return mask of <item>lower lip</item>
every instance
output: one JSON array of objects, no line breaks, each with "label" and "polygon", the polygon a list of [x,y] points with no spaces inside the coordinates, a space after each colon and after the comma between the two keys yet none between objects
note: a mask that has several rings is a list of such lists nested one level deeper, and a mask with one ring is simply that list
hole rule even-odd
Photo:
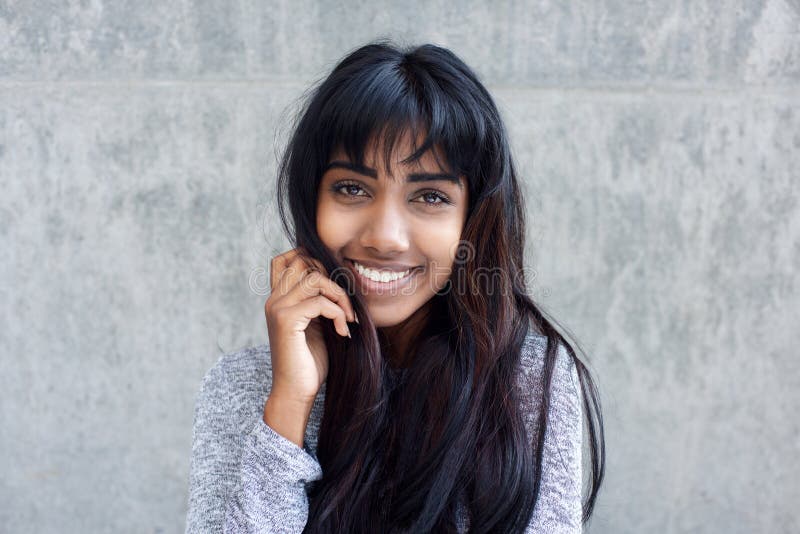
[{"label": "lower lip", "polygon": [[414,277],[423,270],[419,267],[413,268],[405,277],[387,282],[378,282],[370,279],[360,274],[351,260],[348,260],[347,263],[353,273],[364,291],[364,292],[384,294],[387,292],[392,292],[402,289],[408,285]]}]

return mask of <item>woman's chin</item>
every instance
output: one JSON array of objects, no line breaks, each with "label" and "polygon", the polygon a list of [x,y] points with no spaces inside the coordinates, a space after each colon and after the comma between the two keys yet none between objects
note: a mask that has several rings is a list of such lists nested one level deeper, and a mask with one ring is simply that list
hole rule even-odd
[{"label": "woman's chin", "polygon": [[403,330],[405,325],[417,324],[425,318],[429,300],[424,303],[411,309],[404,309],[396,305],[392,306],[369,307],[370,317],[377,328],[384,328],[401,327]]},{"label": "woman's chin", "polygon": [[383,319],[379,319],[373,316],[372,318],[376,328],[389,328],[397,326],[403,323],[407,317],[401,318]]},{"label": "woman's chin", "polygon": [[368,306],[368,312],[372,321],[376,328],[388,328],[400,325],[406,321],[413,313],[413,311],[406,313],[399,309],[396,305],[394,309],[390,306]]}]

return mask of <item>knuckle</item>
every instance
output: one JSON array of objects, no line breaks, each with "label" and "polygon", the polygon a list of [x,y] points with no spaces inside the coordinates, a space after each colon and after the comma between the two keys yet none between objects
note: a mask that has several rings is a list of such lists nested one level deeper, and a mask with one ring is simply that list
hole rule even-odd
[{"label": "knuckle", "polygon": [[318,281],[318,279],[313,272],[306,271],[301,274],[300,282],[304,288],[310,288],[314,286]]},{"label": "knuckle", "polygon": [[284,266],[282,270],[281,275],[283,277],[290,276],[296,271],[290,262],[289,264]]},{"label": "knuckle", "polygon": [[287,317],[287,308],[279,308],[277,309],[272,309],[271,314],[270,314],[273,321],[276,325],[282,325],[285,321]]},{"label": "knuckle", "polygon": [[332,286],[337,293],[343,296],[347,296],[347,292],[342,286],[332,281],[331,280]]},{"label": "knuckle", "polygon": [[272,258],[270,262],[270,266],[272,270],[276,273],[279,268],[281,264],[283,258],[281,254]]},{"label": "knuckle", "polygon": [[320,270],[324,270],[324,266],[323,266],[322,262],[306,253],[305,253],[297,257],[299,258],[307,267]]}]

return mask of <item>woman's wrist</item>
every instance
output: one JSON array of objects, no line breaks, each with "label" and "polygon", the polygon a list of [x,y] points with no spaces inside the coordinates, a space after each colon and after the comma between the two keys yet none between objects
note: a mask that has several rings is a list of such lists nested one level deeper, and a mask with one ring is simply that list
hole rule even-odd
[{"label": "woman's wrist", "polygon": [[296,399],[290,399],[277,394],[270,394],[264,406],[263,421],[276,432],[302,448],[307,424],[309,419],[313,401],[307,401]]}]

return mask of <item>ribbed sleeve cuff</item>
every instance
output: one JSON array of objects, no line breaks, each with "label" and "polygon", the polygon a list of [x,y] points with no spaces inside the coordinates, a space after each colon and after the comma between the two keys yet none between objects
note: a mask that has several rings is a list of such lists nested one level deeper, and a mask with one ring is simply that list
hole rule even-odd
[{"label": "ribbed sleeve cuff", "polygon": [[322,475],[322,470],[318,461],[307,449],[307,445],[303,448],[278,433],[259,418],[249,436],[249,442],[263,462],[274,475],[289,481],[303,483],[320,479]]}]

